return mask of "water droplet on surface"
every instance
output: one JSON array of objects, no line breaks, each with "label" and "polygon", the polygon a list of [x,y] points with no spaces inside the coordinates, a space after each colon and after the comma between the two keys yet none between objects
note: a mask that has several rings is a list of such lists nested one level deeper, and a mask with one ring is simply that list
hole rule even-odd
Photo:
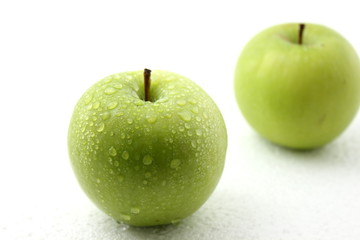
[{"label": "water droplet on surface", "polygon": [[107,88],[106,88],[104,92],[105,94],[109,95],[114,94],[117,90],[115,88],[111,87]]},{"label": "water droplet on surface", "polygon": [[190,129],[190,124],[189,123],[185,123],[184,125],[186,129]]},{"label": "water droplet on surface", "polygon": [[190,121],[192,117],[190,112],[186,110],[183,111],[178,113],[178,114],[182,120],[186,121]]},{"label": "water droplet on surface", "polygon": [[191,142],[192,147],[195,148],[197,147],[197,145],[195,141],[193,139]]},{"label": "water droplet on surface", "polygon": [[144,155],[143,162],[144,165],[148,165],[152,164],[153,159],[150,155],[146,155],[145,157]]},{"label": "water droplet on surface", "polygon": [[114,162],[114,166],[118,167],[119,166],[119,162],[115,160]]},{"label": "water droplet on surface", "polygon": [[130,210],[132,214],[139,214],[140,213],[140,209],[136,207],[132,207],[134,208],[130,208],[132,209]]},{"label": "water droplet on surface", "polygon": [[114,147],[110,147],[109,150],[109,154],[112,156],[116,156],[117,154],[117,152],[115,148]]},{"label": "water droplet on surface", "polygon": [[186,105],[187,102],[185,101],[187,100],[181,99],[177,100],[176,103],[180,106],[182,106]]},{"label": "water droplet on surface", "polygon": [[202,134],[202,130],[201,129],[197,129],[196,131],[196,135],[201,136]]},{"label": "water droplet on surface", "polygon": [[107,106],[108,109],[110,110],[114,109],[118,106],[118,102],[116,101],[112,101],[114,102],[110,102]]},{"label": "water droplet on surface", "polygon": [[98,177],[96,180],[97,183],[100,183],[101,181]]},{"label": "water droplet on surface", "polygon": [[129,157],[129,153],[125,150],[122,154],[122,158],[125,160],[127,160]]},{"label": "water droplet on surface", "polygon": [[173,169],[175,169],[179,167],[181,163],[181,160],[177,159],[173,159],[170,164],[170,167]]},{"label": "water droplet on surface", "polygon": [[105,126],[105,125],[103,122],[98,125],[97,130],[98,132],[102,132],[104,130]]},{"label": "water droplet on surface", "polygon": [[150,172],[146,172],[148,173],[145,173],[145,178],[150,178],[152,174]]}]

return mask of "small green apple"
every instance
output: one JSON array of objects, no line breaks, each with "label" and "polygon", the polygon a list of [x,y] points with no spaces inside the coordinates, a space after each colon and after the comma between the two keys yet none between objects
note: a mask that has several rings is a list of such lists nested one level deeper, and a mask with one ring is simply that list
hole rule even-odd
[{"label": "small green apple", "polygon": [[68,145],[71,162],[76,176],[85,193],[99,208],[118,221],[135,226],[148,226],[174,223],[192,214],[206,201],[217,185],[223,170],[227,145],[227,134],[223,118],[215,103],[200,87],[190,80],[177,74],[165,71],[152,71],[150,87],[150,70],[114,74],[102,79],[86,91],[75,106],[68,133]]},{"label": "small green apple", "polygon": [[275,26],[265,30],[254,37],[244,48],[236,66],[235,77],[235,91],[238,104],[244,116],[251,126],[261,135],[271,141],[287,147],[299,149],[309,149],[319,147],[331,141],[344,131],[356,114],[359,107],[360,93],[360,64],[358,56],[351,45],[338,33],[324,26],[315,24],[301,24],[290,23]]}]

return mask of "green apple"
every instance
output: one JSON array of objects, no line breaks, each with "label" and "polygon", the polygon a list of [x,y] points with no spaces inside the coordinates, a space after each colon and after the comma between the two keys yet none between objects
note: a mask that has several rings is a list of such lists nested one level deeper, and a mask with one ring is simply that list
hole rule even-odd
[{"label": "green apple", "polygon": [[189,79],[174,73],[157,70],[152,72],[150,85],[150,70],[119,73],[109,76],[101,80],[88,89],[80,99],[75,107],[68,132],[68,145],[71,162],[76,176],[85,193],[98,207],[116,220],[134,226],[150,226],[174,223],[192,214],[204,204],[214,190],[221,176],[223,170],[227,146],[227,133],[223,118],[218,108],[211,98],[197,85]]},{"label": "green apple", "polygon": [[359,107],[360,93],[360,64],[358,56],[350,43],[338,33],[324,26],[315,24],[302,24],[291,23],[274,26],[261,32],[257,35],[244,47],[237,64],[235,74],[235,90],[237,101],[242,112],[247,121],[260,135],[273,142],[286,147],[298,149],[310,149],[319,147],[333,140],[344,131],[356,114]]}]

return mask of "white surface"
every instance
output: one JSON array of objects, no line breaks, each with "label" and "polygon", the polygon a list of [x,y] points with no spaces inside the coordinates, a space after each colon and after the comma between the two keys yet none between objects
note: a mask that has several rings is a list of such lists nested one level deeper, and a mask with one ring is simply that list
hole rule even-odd
[{"label": "white surface", "polygon": [[[62,239],[90,240],[95,239],[276,239],[334,239],[360,240],[360,116],[356,119],[341,137],[324,148],[308,152],[294,152],[275,146],[257,136],[248,126],[238,110],[233,94],[233,71],[238,56],[244,44],[255,34],[265,28],[275,24],[294,21],[316,22],[330,26],[342,33],[360,53],[360,36],[357,23],[360,19],[355,1],[225,1],[43,1],[0,1],[0,8],[0,107],[1,144],[0,157],[0,239]],[[66,143],[67,129],[72,110],[78,98],[91,85],[98,80],[113,73],[141,69],[145,67],[173,71],[189,77],[203,87],[216,102],[224,115],[228,130],[229,142],[226,166],[222,179],[212,196],[201,209],[178,225],[154,228],[135,228],[119,225],[94,207],[82,192],[73,175],[69,162]]]}]

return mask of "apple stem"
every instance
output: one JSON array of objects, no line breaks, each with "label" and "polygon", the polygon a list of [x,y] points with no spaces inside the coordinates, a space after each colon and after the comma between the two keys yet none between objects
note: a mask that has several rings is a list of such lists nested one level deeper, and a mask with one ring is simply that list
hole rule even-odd
[{"label": "apple stem", "polygon": [[150,77],[151,75],[151,70],[145,68],[144,71],[144,87],[145,97],[145,101],[150,101],[150,89],[151,81]]},{"label": "apple stem", "polygon": [[299,33],[298,44],[301,45],[302,45],[303,41],[303,33],[305,28],[305,24],[304,23],[300,23],[299,26]]}]

